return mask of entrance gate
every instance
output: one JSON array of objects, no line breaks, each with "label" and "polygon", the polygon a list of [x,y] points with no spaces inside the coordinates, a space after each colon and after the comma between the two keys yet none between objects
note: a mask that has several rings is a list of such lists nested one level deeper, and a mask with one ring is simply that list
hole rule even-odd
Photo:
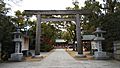
[{"label": "entrance gate", "polygon": [[[25,13],[29,15],[36,15],[37,16],[37,20],[36,33],[36,40],[35,51],[35,55],[40,55],[40,46],[41,40],[40,42],[41,37],[40,39],[41,33],[41,22],[44,21],[75,21],[76,23],[76,30],[77,44],[77,48],[78,54],[83,54],[83,46],[81,44],[81,35],[80,31],[81,33],[80,26],[80,21],[81,23],[80,19],[80,15],[85,15],[91,13],[89,11],[85,10],[25,10]],[[46,18],[46,19],[41,17],[41,15],[75,15],[75,18],[70,18],[66,19],[62,18]]]}]

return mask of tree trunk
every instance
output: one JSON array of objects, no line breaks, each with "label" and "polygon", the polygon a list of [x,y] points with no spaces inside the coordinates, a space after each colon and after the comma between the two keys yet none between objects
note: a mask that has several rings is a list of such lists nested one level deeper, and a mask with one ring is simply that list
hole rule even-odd
[{"label": "tree trunk", "polygon": [[74,30],[75,34],[73,40],[73,51],[74,51],[78,50],[76,48],[75,40],[76,42],[76,30]]},{"label": "tree trunk", "polygon": [[75,47],[75,41],[73,39],[73,50],[74,52],[76,48]]}]

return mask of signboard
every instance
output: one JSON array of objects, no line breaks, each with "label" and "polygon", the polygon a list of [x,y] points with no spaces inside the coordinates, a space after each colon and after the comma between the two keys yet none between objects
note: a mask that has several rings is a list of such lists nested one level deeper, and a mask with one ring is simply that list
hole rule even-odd
[{"label": "signboard", "polygon": [[97,46],[95,41],[92,41],[91,44],[91,48],[93,49],[97,49]]},{"label": "signboard", "polygon": [[23,37],[22,40],[22,51],[27,50],[29,50],[29,38],[25,37]]}]

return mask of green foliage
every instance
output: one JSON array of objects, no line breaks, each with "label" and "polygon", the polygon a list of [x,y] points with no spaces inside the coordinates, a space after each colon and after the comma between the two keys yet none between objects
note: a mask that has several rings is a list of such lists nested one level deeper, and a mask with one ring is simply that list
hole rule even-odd
[{"label": "green foliage", "polygon": [[85,10],[90,10],[94,13],[96,14],[100,14],[101,13],[100,6],[99,2],[95,1],[93,2],[89,1],[85,1],[85,7],[81,8]]},{"label": "green foliage", "polygon": [[0,41],[2,45],[2,56],[1,56],[3,60],[7,60],[11,52],[12,53],[13,52],[13,48],[14,48],[12,41],[12,32],[16,31],[15,30],[15,28],[13,24],[11,19],[13,19],[9,16],[6,16],[6,14],[8,10],[9,9],[5,8],[5,3],[2,1],[0,1]]},{"label": "green foliage", "polygon": [[0,15],[0,41],[2,45],[2,55],[6,55],[7,57],[3,57],[1,58],[6,58],[7,60],[9,54],[13,52],[13,48],[14,48],[12,41],[12,32],[16,31],[15,30],[15,28],[10,19],[12,19],[10,17],[6,16]]},{"label": "green foliage", "polygon": [[[107,32],[106,33],[104,36],[106,39],[103,44],[104,44],[103,47],[105,51],[113,52],[113,43],[111,42],[118,40],[120,40],[120,35],[119,37],[120,33],[120,27],[119,29],[120,24],[119,21],[120,23],[119,17],[120,19],[120,12],[119,14],[120,7],[120,3],[114,0],[112,3],[112,0],[108,0],[110,1],[105,5],[108,5],[108,7],[103,9],[106,9],[107,11],[107,13],[102,14],[101,11],[103,8],[101,8],[100,4],[98,3],[100,2],[93,1],[95,2],[90,1],[86,1],[85,4],[86,4],[85,7],[81,8],[84,9],[88,9],[92,11],[92,14],[88,15],[89,16],[84,16],[83,18],[84,26],[83,24],[83,29],[88,33],[92,33],[95,29],[96,27],[100,27]],[[85,22],[88,21],[90,22]]]},{"label": "green foliage", "polygon": [[20,10],[16,10],[18,11],[15,11],[15,15],[17,16],[13,17],[13,20],[18,27],[23,28],[24,28],[25,24],[26,24],[25,21],[25,16],[24,12],[21,12]]},{"label": "green foliage", "polygon": [[47,44],[43,44],[42,46],[41,44],[40,51],[44,52],[48,52],[54,48],[52,45]]},{"label": "green foliage", "polygon": [[45,37],[52,39],[50,40],[55,40],[56,36],[56,31],[57,31],[55,27],[52,25],[51,24],[53,23],[47,23],[49,24],[45,23],[42,23],[42,27],[41,25],[42,29],[42,35],[47,36]]},{"label": "green foliage", "polygon": [[66,31],[63,31],[62,36],[61,38],[67,40],[67,41],[71,41],[72,38],[71,37],[70,33]]},{"label": "green foliage", "polygon": [[0,3],[0,14],[4,15],[7,14],[7,13],[10,8],[5,8],[5,4],[6,5],[3,0],[1,0]]},{"label": "green foliage", "polygon": [[88,15],[83,15],[82,19],[83,17],[83,22],[82,26],[84,31],[84,34],[91,34],[95,29],[95,28],[99,26],[101,24],[96,20],[98,20],[100,15],[101,15],[102,12],[101,11],[99,2],[95,1],[94,2],[89,0],[87,1],[85,1],[85,6],[81,8],[83,9],[81,10],[90,10],[92,13]]},{"label": "green foliage", "polygon": [[114,50],[113,49],[113,43],[111,42],[115,41],[120,40],[120,35],[119,37],[120,33],[120,26],[119,28],[120,24],[120,12],[115,12],[117,13],[113,13],[108,15],[102,16],[100,20],[101,22],[101,26],[107,33],[105,35],[106,40],[105,43],[106,43],[105,48],[106,46],[105,50],[110,51]]},{"label": "green foliage", "polygon": [[[51,22],[46,22],[48,23],[41,23],[41,29],[42,27],[41,32],[42,30],[41,37],[41,46],[42,48],[41,49],[45,51],[46,47],[48,52],[49,48],[50,47],[51,50],[52,45],[54,45],[56,37],[57,37],[57,33],[58,31],[55,26],[55,23]],[[36,32],[36,21],[32,21],[34,22],[29,22],[29,23],[31,26],[31,28],[29,30],[29,34],[31,42],[31,44],[29,45],[33,46],[31,45],[35,45],[35,40],[36,36],[35,38]],[[46,45],[50,45],[48,46]],[[31,23],[32,24],[30,24],[30,23]]]},{"label": "green foliage", "polygon": [[[67,21],[65,25],[66,25],[66,30],[68,31],[63,34],[64,39],[66,39],[69,43],[71,40],[75,42],[76,40],[76,24],[70,21]],[[74,5],[73,9],[72,7],[66,7],[67,10],[79,10],[79,8],[80,10],[79,5],[73,4]],[[74,15],[69,15],[66,17],[70,18],[74,18]]]},{"label": "green foliage", "polygon": [[[74,39],[76,37],[76,30],[75,30],[76,29],[76,26],[75,23],[72,22],[68,22],[66,24],[67,27],[66,27],[67,30],[68,31],[69,35],[68,35],[69,36],[69,39]],[[74,40],[74,41],[76,41]],[[70,36],[69,35],[70,35]]]}]

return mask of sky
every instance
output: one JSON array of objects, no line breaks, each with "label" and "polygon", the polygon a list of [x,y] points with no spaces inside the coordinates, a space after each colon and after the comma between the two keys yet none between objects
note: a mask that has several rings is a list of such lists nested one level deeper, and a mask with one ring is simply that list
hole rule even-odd
[{"label": "sky", "polygon": [[[10,13],[7,15],[14,15],[14,12],[18,10],[22,10],[20,11],[27,10],[65,10],[66,7],[73,7],[73,3],[72,5],[73,0],[23,0],[23,1],[16,3],[16,4],[12,2],[9,2],[11,6],[6,6],[8,7],[12,8],[11,9]],[[84,6],[84,1],[86,0],[78,0],[79,4],[79,6]]]},{"label": "sky", "polygon": [[[65,10],[66,7],[73,7],[73,6],[72,2],[76,0],[23,0],[19,2],[18,2],[19,0],[15,0],[13,1],[17,1],[18,3],[9,2],[9,4],[12,6],[6,6],[11,8],[11,11],[7,14],[10,15],[14,15],[14,12],[18,10],[24,11],[25,10]],[[87,0],[77,0],[79,3],[80,8],[82,6],[84,6],[84,2]]]}]

